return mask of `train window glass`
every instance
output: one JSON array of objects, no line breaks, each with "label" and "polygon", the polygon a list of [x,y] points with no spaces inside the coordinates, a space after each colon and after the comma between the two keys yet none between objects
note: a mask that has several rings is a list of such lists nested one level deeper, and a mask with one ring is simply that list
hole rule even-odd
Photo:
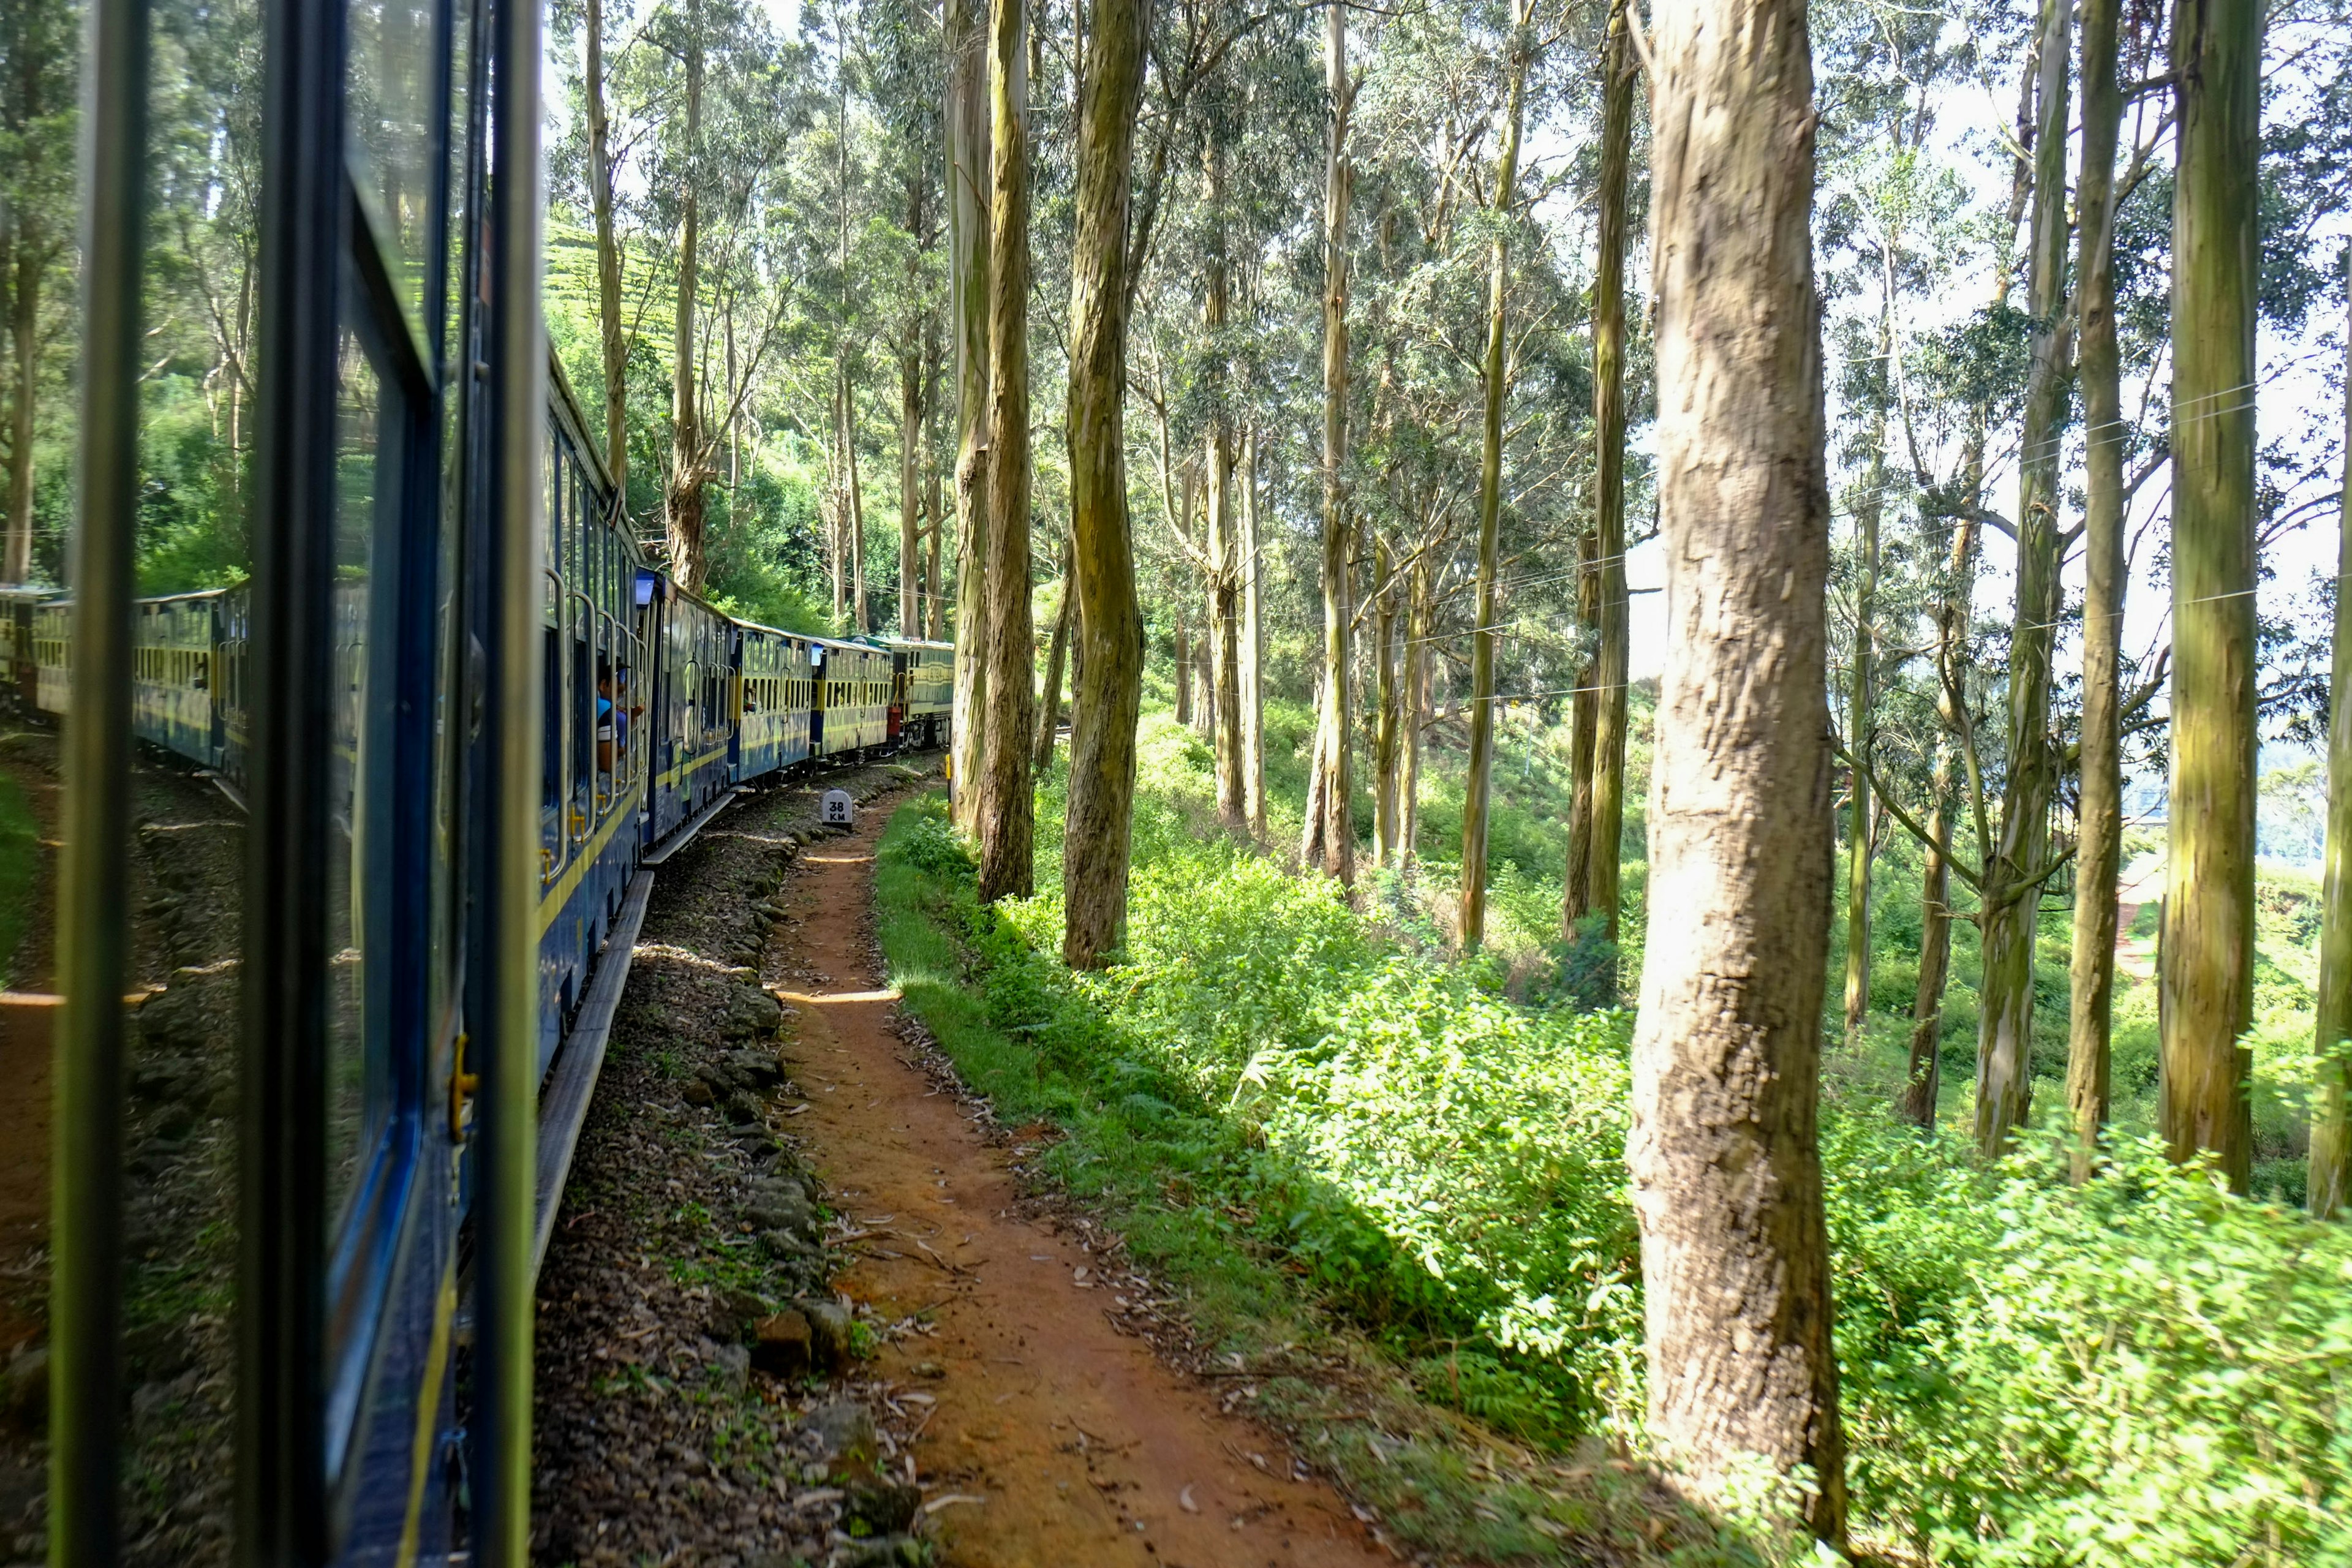
[{"label": "train window glass", "polygon": [[348,155],[362,209],[403,310],[420,342],[428,341],[425,295],[427,261],[433,250],[438,197],[436,82],[439,63],[438,22],[444,7],[437,0],[352,0],[349,7]]},{"label": "train window glass", "polygon": [[338,1227],[356,1184],[359,1163],[383,1102],[370,1092],[364,859],[367,851],[369,758],[363,756],[373,542],[379,505],[379,459],[384,416],[382,376],[357,335],[347,330],[341,337],[331,624],[331,731],[328,786],[326,1052],[328,1103],[326,1163],[330,1235]]},{"label": "train window glass", "polygon": [[543,876],[551,879],[565,859],[562,820],[563,751],[562,739],[562,667],[559,631],[551,626],[543,630],[543,733],[542,754],[543,778],[541,820]]}]

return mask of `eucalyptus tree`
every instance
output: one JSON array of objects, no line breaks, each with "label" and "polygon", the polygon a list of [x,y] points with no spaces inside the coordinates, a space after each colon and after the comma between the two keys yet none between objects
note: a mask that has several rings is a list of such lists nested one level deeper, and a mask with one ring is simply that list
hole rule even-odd
[{"label": "eucalyptus tree", "polygon": [[1605,940],[1613,945],[1620,937],[1622,837],[1630,674],[1630,605],[1626,571],[1626,329],[1624,302],[1637,64],[1632,47],[1631,0],[1612,0],[1601,61],[1603,91],[1598,191],[1598,246],[1593,305],[1594,452],[1592,577],[1598,616],[1598,647],[1583,685],[1593,688],[1590,782],[1580,792],[1590,802],[1586,879],[1580,887],[1571,877],[1564,893],[1563,933],[1573,939],[1581,916],[1598,914]]},{"label": "eucalyptus tree", "polygon": [[990,314],[992,244],[992,121],[989,98],[988,6],[983,0],[943,0],[950,247],[950,336],[953,367],[956,439],[957,607],[951,714],[953,799],[958,822],[970,830],[978,823],[981,763],[989,714],[987,649],[990,633],[987,584],[990,460],[987,417],[991,360]]},{"label": "eucalyptus tree", "polygon": [[1814,125],[1811,60],[1803,0],[1668,0],[1654,10],[1653,243],[1657,313],[1659,479],[1670,626],[1654,750],[1651,902],[1676,917],[1650,922],[1633,1052],[1633,1121],[1627,1142],[1646,1300],[1649,1430],[1662,1455],[1701,1494],[1722,1500],[1758,1467],[1813,1479],[1801,1510],[1815,1535],[1842,1546],[1847,1499],[1816,1114],[1832,857],[1824,593],[1829,552],[1819,308],[1813,279]]},{"label": "eucalyptus tree", "polygon": [[2257,211],[2263,11],[2256,0],[2213,0],[2177,7],[2171,51],[2179,110],[2173,217],[2172,578],[2169,846],[2160,957],[2163,1138],[2177,1160],[2210,1153],[2235,1190],[2245,1191],[2251,1169],[2250,1053],[2238,1042],[2252,1023],[2254,962],[2255,662],[2255,326],[2258,282]]},{"label": "eucalyptus tree", "polygon": [[1487,839],[1494,743],[1496,617],[1503,465],[1507,312],[1510,255],[1508,230],[1517,195],[1528,76],[1537,52],[1537,0],[1511,0],[1501,121],[1489,212],[1492,226],[1487,336],[1481,374],[1484,412],[1478,510],[1477,587],[1472,655],[1470,741],[1463,822],[1462,881],[1458,937],[1464,948],[1475,948],[1484,939],[1486,896]]},{"label": "eucalyptus tree", "polygon": [[2066,165],[2073,0],[2041,0],[2035,58],[2033,181],[2029,246],[2028,310],[2032,322],[2032,367],[2021,439],[2015,614],[2010,646],[2004,779],[1997,841],[1981,874],[1983,974],[1976,1090],[1975,1137],[1980,1155],[2000,1155],[2030,1111],[2035,943],[2042,892],[2059,860],[2049,841],[2048,818],[2058,784],[2059,756],[2050,732],[2053,656],[2061,605],[2060,447],[2072,356],[2072,328],[2065,310],[2068,226]]},{"label": "eucalyptus tree", "polygon": [[976,827],[981,847],[978,891],[984,901],[1032,892],[1034,808],[1031,771],[1034,702],[1030,592],[1032,458],[1029,425],[1030,149],[1028,9],[1026,0],[991,0],[988,41],[992,163],[987,332],[989,366],[986,438],[989,453],[984,659],[987,697]]},{"label": "eucalyptus tree", "polygon": [[2352,1057],[2346,1045],[2352,1037],[2352,595],[2343,589],[2352,579],[2352,250],[2347,250],[2345,277],[2347,301],[2344,474],[2339,489],[2338,568],[2334,604],[2327,758],[2327,811],[2320,967],[2315,992],[2315,1082],[2308,1165],[2308,1207],[2317,1219],[2336,1218],[2352,1191]]},{"label": "eucalyptus tree", "polygon": [[1080,651],[1073,697],[1070,773],[1065,830],[1065,960],[1076,968],[1104,963],[1123,942],[1136,767],[1135,735],[1141,698],[1143,624],[1137,589],[1125,460],[1126,349],[1134,137],[1145,72],[1148,0],[1086,0],[1076,175],[1076,204],[1071,301],[1072,345],[1067,426],[1072,492],[1071,593],[1076,599]]}]

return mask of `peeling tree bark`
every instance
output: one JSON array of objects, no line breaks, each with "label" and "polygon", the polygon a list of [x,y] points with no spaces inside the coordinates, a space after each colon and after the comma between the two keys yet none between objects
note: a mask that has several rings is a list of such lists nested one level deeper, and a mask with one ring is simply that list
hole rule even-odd
[{"label": "peeling tree bark", "polygon": [[2250,1051],[2240,1045],[2252,1011],[2257,732],[2255,720],[2255,451],[2257,162],[2263,11],[2257,0],[2186,0],[2176,9],[2172,64],[2179,84],[2173,230],[2172,565],[2173,609],[2169,848],[2159,984],[2162,989],[2160,1122],[2174,1159],[2212,1154],[2235,1192],[2246,1191],[2251,1174]]},{"label": "peeling tree bark", "polygon": [[1803,0],[1664,0],[1655,12],[1654,241],[1657,301],[1658,443],[1669,639],[1657,715],[1650,905],[1676,915],[1650,924],[1633,1057],[1633,1114],[1627,1152],[1643,1242],[1650,1433],[1689,1491],[1713,1503],[1747,1462],[1815,1479],[1804,1517],[1818,1537],[1843,1543],[1846,1498],[1817,1122],[1818,1080],[1832,847],[1825,619],[1828,528],[1818,300],[1811,269],[1814,112]]}]

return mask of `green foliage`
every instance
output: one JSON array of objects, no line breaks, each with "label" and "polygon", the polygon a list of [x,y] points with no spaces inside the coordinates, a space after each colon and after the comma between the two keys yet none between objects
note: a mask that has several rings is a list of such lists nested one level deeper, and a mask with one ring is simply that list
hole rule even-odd
[{"label": "green foliage", "polygon": [[[1107,973],[1074,975],[1059,964],[1058,868],[1042,852],[1038,898],[984,914],[956,894],[981,1022],[1033,1054],[1012,1114],[1117,1129],[1118,1173],[1087,1172],[1107,1142],[1081,1134],[1055,1161],[1082,1191],[1158,1190],[1158,1229],[1199,1250],[1267,1260],[1390,1347],[1423,1396],[1548,1447],[1597,1433],[1640,1447],[1643,1404],[1640,1268],[1624,1166],[1631,1016],[1512,1002],[1475,968],[1400,948],[1319,879],[1297,879],[1202,822],[1191,738],[1147,726],[1127,953]],[[2352,1359],[2352,1235],[2221,1193],[2203,1172],[2174,1168],[2153,1143],[2126,1137],[2098,1178],[2075,1188],[2054,1145],[2035,1142],[1997,1172],[1978,1169],[1957,1140],[1925,1141],[1888,1112],[1886,1085],[1833,1071],[1822,1121],[1854,1492],[1862,1533],[1941,1564],[2285,1564],[2352,1560],[2352,1456],[2341,1438]],[[967,863],[941,821],[918,816],[893,829],[883,874],[948,886]],[[2300,889],[2278,887],[2263,918],[2289,928],[2307,919]],[[1040,796],[1042,843],[1061,806],[1051,785]],[[951,942],[932,952],[943,975],[958,972]]]}]

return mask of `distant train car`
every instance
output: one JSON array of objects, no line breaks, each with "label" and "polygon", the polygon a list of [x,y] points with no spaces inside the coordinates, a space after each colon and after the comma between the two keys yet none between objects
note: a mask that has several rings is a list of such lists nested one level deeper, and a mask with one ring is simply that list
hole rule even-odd
[{"label": "distant train car", "polygon": [[136,605],[132,683],[134,734],[209,768],[218,768],[224,760],[225,737],[214,689],[223,630],[223,605],[235,590],[219,590],[142,600]]},{"label": "distant train car", "polygon": [[752,623],[738,623],[738,675],[736,684],[737,745],[732,775],[739,784],[796,766],[810,759],[812,663],[810,639]]},{"label": "distant train car", "polygon": [[880,644],[891,653],[894,683],[889,736],[925,750],[940,745],[949,727],[952,700],[954,645],[945,642],[882,637]]},{"label": "distant train car", "polygon": [[656,576],[648,589],[641,623],[656,666],[650,713],[654,741],[654,783],[646,841],[656,845],[696,822],[733,788],[734,720],[729,701],[736,676],[736,623],[666,578]]},{"label": "distant train car", "polygon": [[814,751],[821,756],[842,756],[882,747],[890,740],[891,657],[886,649],[866,643],[819,639],[814,646],[824,659],[819,676],[816,710],[811,718],[815,733]]},{"label": "distant train car", "polygon": [[35,707],[43,713],[61,719],[68,713],[69,698],[72,606],[69,601],[53,600],[36,606],[33,612],[33,643],[36,662]]},{"label": "distant train car", "polygon": [[0,710],[29,714],[36,707],[38,667],[34,647],[36,614],[39,605],[54,595],[45,589],[0,586]]}]

